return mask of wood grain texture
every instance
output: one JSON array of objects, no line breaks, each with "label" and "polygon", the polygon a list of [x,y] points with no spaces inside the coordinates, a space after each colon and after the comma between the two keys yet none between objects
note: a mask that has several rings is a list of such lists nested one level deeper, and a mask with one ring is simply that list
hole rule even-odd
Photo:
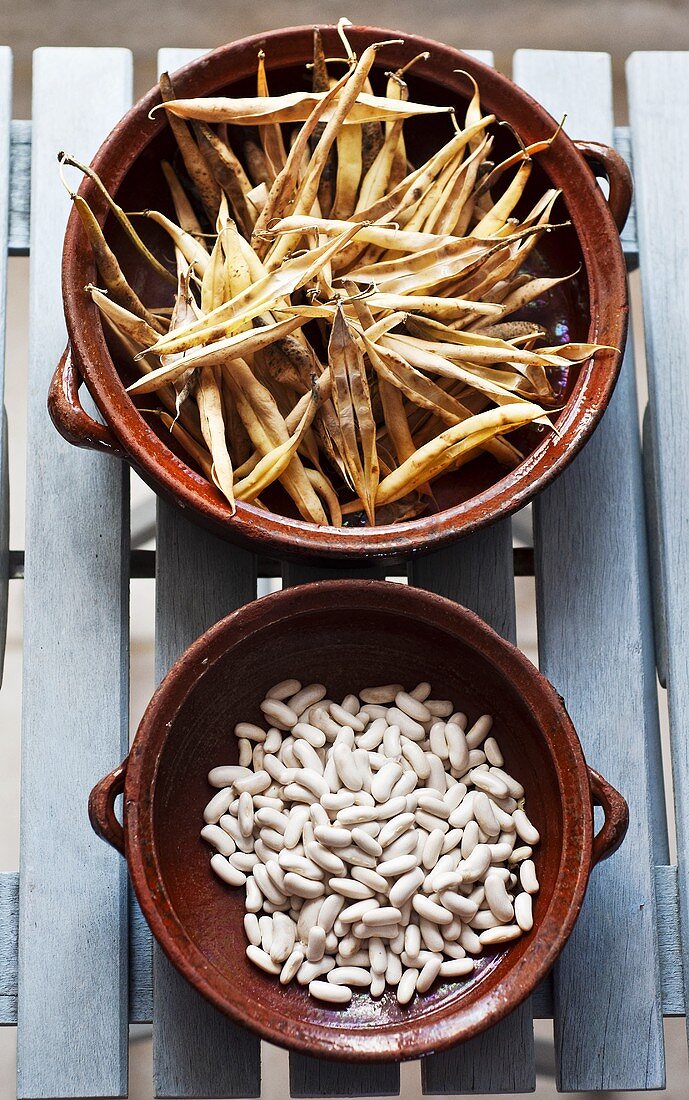
[{"label": "wood grain texture", "polygon": [[[159,947],[153,946],[153,1028],[154,1085],[156,1096],[202,1098],[259,1096],[260,1092],[260,1042],[253,1034],[235,1025],[200,996],[174,969]],[[208,627],[235,608],[256,597],[255,561],[252,555],[228,545],[189,523],[178,511],[160,501],[158,511],[156,610],[156,675],[159,680],[185,648]]]},{"label": "wood grain texture", "polygon": [[70,203],[57,175],[56,151],[70,148],[87,160],[131,102],[131,56],[127,50],[45,49],[34,53],[31,262],[23,698],[18,1044],[18,1096],[23,1097],[124,1096],[127,1084],[127,938],[125,865],[120,856],[94,835],[85,810],[91,786],[121,760],[126,751],[128,715],[128,478],[120,462],[69,446],[52,427],[46,408],[47,387],[66,342],[59,278],[62,238]]},{"label": "wood grain texture", "polygon": [[663,1012],[665,1016],[680,1016],[686,1013],[683,974],[683,951],[680,927],[678,872],[677,866],[656,866],[655,873],[658,937],[661,976]]},{"label": "wood grain texture", "polygon": [[17,872],[0,873],[0,1025],[15,1024],[17,1011],[17,970],[18,936],[19,878]]},{"label": "wood grain texture", "polygon": [[686,198],[680,175],[689,169],[687,138],[689,102],[689,53],[634,53],[627,63],[633,153],[636,167],[637,211],[649,386],[649,421],[655,484],[661,575],[666,590],[664,603],[667,645],[667,679],[678,854],[679,905],[684,957],[685,1001],[689,983],[689,765],[689,631],[686,608],[689,591],[689,560],[686,549],[689,532],[689,481],[686,454],[686,426],[689,409],[689,391],[676,380],[686,361],[685,319],[689,314],[689,287],[686,276],[689,253],[689,226],[685,217]]},{"label": "wood grain texture", "polygon": [[[635,380],[630,342],[618,385],[603,421],[576,461],[537,499],[534,511],[540,666],[564,697],[590,763],[625,794],[630,806],[630,829],[624,845],[614,857],[594,871],[579,921],[554,973],[554,1006],[559,1088],[565,1091],[663,1088],[665,1078],[655,901],[649,768],[659,737],[649,582]],[[571,137],[611,143],[613,137],[611,68],[608,55],[520,51],[515,55],[514,78],[558,118],[567,112],[566,129]]]},{"label": "wood grain texture", "polygon": [[[638,266],[638,245],[635,202],[633,197],[627,220],[621,235],[622,246],[628,270],[635,270]],[[615,126],[613,133],[613,143],[616,150],[623,158],[633,172],[631,141],[631,135],[629,127]]]},{"label": "wood grain texture", "polygon": [[396,1096],[400,1094],[400,1068],[398,1064],[382,1063],[343,1064],[309,1057],[290,1051],[289,1066],[290,1095],[295,1098],[314,1097],[351,1097]]},{"label": "wood grain texture", "polygon": [[10,120],[10,151],[9,164],[10,168],[9,181],[9,255],[27,255],[29,251],[30,235],[31,158],[31,120]]},{"label": "wood grain texture", "polygon": [[10,164],[10,136],[12,101],[12,53],[8,47],[0,47],[0,686],[2,682],[6,636],[9,575],[9,485],[7,421],[3,406],[4,392],[4,370],[6,330],[7,268],[9,226]]},{"label": "wood grain texture", "polygon": [[[294,1097],[383,1096],[400,1094],[400,1065],[390,1063],[352,1064],[345,1066],[340,1063],[308,1057],[296,1052],[289,1052],[290,1093]],[[385,566],[373,566],[369,569],[323,568],[292,562],[284,562],[282,569],[284,587],[329,579],[356,578],[385,580]]]},{"label": "wood grain texture", "polygon": [[148,926],[137,901],[130,884],[128,898],[129,920],[129,1023],[151,1023],[153,1016],[153,982],[152,937]]},{"label": "wood grain texture", "polygon": [[[471,608],[499,633],[512,642],[516,642],[516,619],[514,582],[512,570],[512,529],[510,520],[506,520],[414,563],[411,569],[411,582]],[[531,1002],[527,1001],[498,1025],[468,1042],[422,1061],[422,1079],[424,1092],[433,1094],[526,1092],[535,1089],[535,1061]]]}]

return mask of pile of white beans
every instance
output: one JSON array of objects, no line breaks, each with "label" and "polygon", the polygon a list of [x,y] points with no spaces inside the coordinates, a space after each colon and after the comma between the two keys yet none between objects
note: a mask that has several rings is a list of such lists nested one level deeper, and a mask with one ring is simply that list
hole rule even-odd
[{"label": "pile of white beans", "polygon": [[245,888],[247,955],[256,966],[286,984],[295,979],[317,999],[339,1006],[349,1002],[356,987],[376,997],[395,987],[398,1003],[405,1004],[440,980],[470,976],[482,949],[511,942],[533,927],[532,899],[540,887],[531,853],[540,836],[523,809],[524,787],[503,770],[503,756],[491,732],[492,716],[483,714],[471,727],[450,701],[430,699],[431,685],[423,682],[408,693],[398,684],[365,689],[339,703],[327,699],[326,686],[290,680],[274,685],[260,705],[266,728],[242,721],[234,730],[239,742],[239,765],[215,767],[208,782],[218,790],[205,809],[201,836],[216,850],[210,861],[214,871],[227,885]]}]

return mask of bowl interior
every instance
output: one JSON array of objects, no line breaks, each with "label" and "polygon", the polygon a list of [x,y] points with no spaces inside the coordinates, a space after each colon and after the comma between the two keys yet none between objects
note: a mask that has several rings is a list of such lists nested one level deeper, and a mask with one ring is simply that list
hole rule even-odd
[{"label": "bowl interior", "polygon": [[[540,275],[567,275],[579,270],[577,275],[527,307],[517,318],[536,319],[547,330],[551,344],[587,340],[590,320],[587,282],[583,258],[576,232],[568,227],[544,236],[528,261],[529,270]],[[159,162],[170,159],[184,178],[184,173],[170,129],[164,125],[133,162],[117,192],[117,200],[127,212],[156,208],[174,218],[174,212]],[[501,481],[509,471],[486,454],[434,483],[436,502],[430,510],[443,511],[473,498]],[[160,307],[171,303],[171,288],[142,261],[111,217],[106,222],[106,235],[121,260],[129,280],[145,302]],[[411,120],[404,124],[410,161],[418,165],[450,138],[452,130],[448,115]],[[408,76],[411,97],[423,102],[453,105],[461,122],[468,100],[446,86],[453,74],[439,65],[431,72],[427,67],[423,77],[411,70]],[[310,78],[304,63],[286,65],[268,53],[267,60],[271,91],[278,93],[309,87]],[[173,248],[163,231],[145,219],[137,219],[137,228],[150,247],[174,269]],[[197,94],[255,95],[255,77],[231,80],[229,71],[224,78],[197,90]],[[551,184],[537,158],[526,193],[516,211],[524,215]],[[492,129],[495,143],[492,158],[496,163],[519,148],[510,128],[495,125]],[[512,434],[513,441],[527,456],[543,441],[545,429],[536,427]],[[193,470],[193,463],[156,418],[142,412],[150,428]],[[295,518],[297,514],[288,495],[278,486],[263,498],[277,512]],[[108,338],[111,353],[124,383],[129,384],[137,376],[113,339]],[[390,62],[384,49],[371,77],[375,92],[383,94]],[[575,366],[556,381],[564,403],[572,395],[580,370]],[[230,127],[230,138],[239,156],[247,132],[242,128]],[[559,199],[552,221],[565,222],[568,216],[564,202]],[[513,174],[507,172],[493,191],[498,196]],[[333,35],[329,53],[339,57],[337,41],[332,30],[324,33]],[[136,399],[142,411],[152,406],[150,396]],[[305,329],[318,348],[318,335],[313,324]],[[349,527],[365,523],[361,514],[347,520]],[[210,489],[225,509],[224,498],[214,489]],[[185,87],[185,95],[193,95],[195,90]],[[489,101],[484,102],[484,110],[493,109]],[[408,50],[410,58],[415,53],[410,42]],[[202,209],[196,210],[203,222]]]},{"label": "bowl interior", "polygon": [[[316,609],[261,623],[240,637],[233,633],[218,656],[213,655],[173,719],[157,763],[151,825],[155,859],[174,920],[194,946],[208,982],[223,989],[224,1005],[247,998],[241,1018],[260,1029],[268,1021],[283,1034],[286,1045],[315,1025],[331,1033],[339,1051],[355,1056],[365,1035],[374,1032],[377,1052],[403,1058],[420,1024],[427,1024],[426,1049],[433,1047],[433,1026],[462,1006],[468,1020],[480,1020],[495,1000],[497,987],[510,969],[539,955],[533,943],[547,918],[553,907],[571,904],[556,887],[563,872],[564,836],[571,827],[562,812],[566,797],[564,773],[576,773],[576,763],[563,737],[558,764],[553,750],[560,733],[556,721],[535,717],[533,700],[525,700],[526,678],[509,678],[473,641],[461,637],[454,624],[431,623],[412,610],[355,606],[350,601],[334,598]],[[485,954],[471,980],[444,982],[402,1009],[389,991],[379,1002],[358,994],[344,1011],[319,1005],[294,983],[285,989],[251,965],[245,955],[243,890],[223,886],[209,868],[210,849],[199,837],[204,806],[213,793],[205,778],[211,767],[238,761],[233,726],[239,720],[262,721],[258,704],[271,684],[288,677],[326,684],[332,699],[377,683],[400,682],[411,688],[424,679],[431,680],[435,698],[449,698],[473,720],[490,711],[508,770],[525,786],[527,811],[543,836],[535,858],[542,889],[536,902],[534,930],[508,949]]]}]

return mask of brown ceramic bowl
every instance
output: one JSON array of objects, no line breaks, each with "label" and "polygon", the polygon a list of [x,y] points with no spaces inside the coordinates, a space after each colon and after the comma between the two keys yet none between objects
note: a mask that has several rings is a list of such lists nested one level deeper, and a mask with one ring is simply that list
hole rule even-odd
[{"label": "brown ceramic bowl", "polygon": [[[59,431],[75,445],[95,447],[123,456],[156,491],[184,507],[185,513],[221,536],[270,555],[358,562],[373,558],[402,559],[437,548],[522,507],[566,466],[590,435],[607,405],[619,370],[627,323],[626,278],[618,231],[626,219],[631,193],[628,169],[614,151],[603,146],[575,145],[561,133],[546,154],[538,156],[524,208],[549,185],[563,190],[555,220],[571,219],[572,228],[545,236],[533,258],[532,268],[542,274],[579,274],[535,306],[538,318],[549,330],[554,342],[589,340],[620,350],[601,352],[561,380],[563,400],[557,434],[538,429],[522,434],[519,440],[528,457],[509,473],[485,455],[436,483],[438,512],[394,526],[325,528],[307,524],[290,512],[290,500],[279,492],[269,503],[286,514],[266,513],[251,505],[240,504],[234,517],[219,492],[175,448],[170,436],[154,419],[139,412],[124,388],[133,378],[130,368],[106,342],[98,310],[82,288],[97,277],[81,224],[73,211],[66,233],[63,260],[63,288],[69,345],[56,373],[48,404]],[[430,51],[430,61],[416,65],[409,77],[412,96],[423,101],[455,104],[462,116],[470,85],[463,69],[479,82],[484,108],[510,124],[526,144],[553,134],[557,124],[540,106],[510,80],[464,53],[422,38],[373,28],[354,28],[348,33],[357,51],[373,40],[401,37],[404,43],[383,49],[372,82],[380,89],[384,70],[398,67],[423,50]],[[218,49],[173,75],[179,96],[190,97],[222,93],[253,94],[257,50],[265,49],[272,88],[278,92],[306,86],[305,62],[312,56],[312,27],[302,27],[255,36]],[[159,169],[160,158],[173,156],[173,142],[162,111],[151,121],[147,115],[160,98],[154,89],[125,116],[99,150],[93,165],[126,211],[166,206],[167,189]],[[144,300],[163,305],[171,290],[132,253],[91,182],[80,188],[103,224],[134,286]],[[447,115],[408,124],[408,148],[413,161],[423,159],[449,136]],[[81,408],[77,390],[83,378],[107,425],[96,424]],[[507,127],[495,127],[496,159],[517,147]],[[153,246],[170,253],[169,243],[155,226],[145,223],[141,232]],[[323,29],[326,53],[342,50],[333,27]],[[596,182],[592,169],[610,179],[610,207]]]},{"label": "brown ceramic bowl", "polygon": [[[289,589],[247,605],[218,623],[187,650],[160,686],[143,717],[128,759],[93,790],[89,806],[94,829],[126,855],[137,898],[157,940],[178,970],[219,1009],[272,1042],[315,1056],[344,1059],[392,1060],[416,1058],[464,1040],[497,1022],[519,1004],[548,972],[567,941],[581,906],[592,865],[612,852],[623,839],[627,824],[626,801],[585,763],[580,743],[560,697],[525,657],[468,610],[430,593],[386,582],[330,581]],[[402,1009],[389,991],[379,1002],[359,993],[345,1010],[318,1004],[299,985],[284,987],[255,968],[245,957],[244,890],[227,888],[210,872],[208,846],[199,838],[203,810],[211,793],[205,777],[212,766],[238,760],[232,728],[239,719],[261,721],[259,702],[273,682],[292,677],[326,683],[334,699],[374,683],[399,682],[412,685],[430,677],[437,695],[454,699],[473,719],[490,710],[508,770],[525,786],[528,811],[543,837],[535,858],[541,885],[533,930],[508,948],[483,957],[470,981],[440,983]],[[592,801],[604,805],[606,823],[594,837]],[[124,827],[114,818],[114,801],[124,790]]]}]

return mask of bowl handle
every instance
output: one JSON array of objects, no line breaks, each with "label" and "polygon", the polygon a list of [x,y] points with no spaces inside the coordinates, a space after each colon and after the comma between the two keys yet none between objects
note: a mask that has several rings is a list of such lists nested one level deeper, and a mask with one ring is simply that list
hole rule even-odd
[{"label": "bowl handle", "polygon": [[125,457],[125,452],[112,434],[109,428],[93,419],[84,409],[80,401],[78,392],[83,380],[73,355],[71,344],[67,344],[51,382],[48,397],[48,411],[55,426],[61,435],[70,443],[78,447],[89,448],[119,457]]},{"label": "bowl handle", "polygon": [[96,834],[124,855],[125,851],[124,829],[116,816],[114,807],[117,796],[123,792],[125,784],[128,765],[128,757],[120,765],[96,784],[89,796],[88,809],[91,824]]},{"label": "bowl handle", "polygon": [[592,803],[603,807],[605,820],[601,829],[593,838],[591,866],[594,866],[614,853],[624,840],[629,825],[629,811],[627,803],[621,794],[596,771],[588,766]]},{"label": "bowl handle", "polygon": [[621,233],[626,223],[633,196],[633,185],[631,171],[625,160],[611,147],[600,143],[584,141],[574,141],[575,146],[587,162],[596,177],[602,177],[608,180],[610,190],[608,204],[619,232]]}]

